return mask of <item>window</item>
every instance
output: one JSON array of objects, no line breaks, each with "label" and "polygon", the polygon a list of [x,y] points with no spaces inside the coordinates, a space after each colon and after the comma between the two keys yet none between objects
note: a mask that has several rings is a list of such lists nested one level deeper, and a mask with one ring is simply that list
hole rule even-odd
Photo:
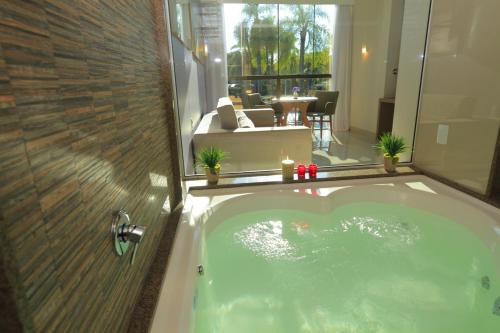
[{"label": "window", "polygon": [[184,3],[180,1],[176,0],[169,0],[169,5],[172,10],[170,11],[170,15],[172,34],[178,38],[188,49],[192,49],[193,45],[191,27],[191,12],[189,3]]},{"label": "window", "polygon": [[224,4],[226,35],[227,61],[229,84],[229,93],[232,97],[235,104],[240,104],[241,93],[258,92],[265,98],[278,95],[291,94],[291,89],[296,86],[300,87],[302,94],[308,94],[310,90],[320,90],[328,89],[331,76],[331,62],[332,39],[336,7],[332,5],[311,5],[307,4],[293,5],[271,4]]},{"label": "window", "polygon": [[[397,134],[402,133],[409,144],[413,140],[414,122],[420,84],[422,55],[424,51],[428,9],[420,8],[417,16],[402,14],[415,12],[413,6],[405,0],[383,1],[314,1],[285,2],[205,1],[168,0],[171,33],[175,36],[171,41],[175,87],[175,103],[185,176],[203,174],[205,170],[196,166],[196,157],[203,148],[217,146],[226,152],[228,157],[223,163],[222,173],[259,172],[266,170],[279,173],[282,159],[288,157],[298,162],[313,162],[321,168],[351,165],[380,164],[384,159],[373,147],[380,131],[392,131]],[[246,111],[257,128],[231,131],[221,128],[216,109],[219,99],[229,94],[236,108],[267,108],[263,111]],[[418,22],[421,39],[402,38],[405,34],[404,23],[409,27]],[[294,94],[299,88],[299,96],[315,96],[322,101],[314,104],[315,98],[276,99]],[[401,162],[410,161],[410,153],[401,157]],[[254,92],[259,93],[261,98],[244,96]],[[332,102],[327,110],[325,98]]]}]

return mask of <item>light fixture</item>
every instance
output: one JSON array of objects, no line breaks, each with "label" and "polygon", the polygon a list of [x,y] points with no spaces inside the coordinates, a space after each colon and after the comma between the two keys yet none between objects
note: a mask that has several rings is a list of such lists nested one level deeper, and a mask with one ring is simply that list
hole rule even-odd
[{"label": "light fixture", "polygon": [[222,59],[220,57],[216,57],[215,59],[214,57],[214,62],[217,63],[221,63]]},{"label": "light fixture", "polygon": [[365,44],[363,44],[361,50],[362,55],[366,56],[368,53],[367,48]]}]

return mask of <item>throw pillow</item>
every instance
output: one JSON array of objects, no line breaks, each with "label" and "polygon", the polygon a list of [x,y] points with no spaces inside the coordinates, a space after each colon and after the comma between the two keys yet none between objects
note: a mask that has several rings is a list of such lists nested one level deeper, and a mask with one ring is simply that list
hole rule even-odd
[{"label": "throw pillow", "polygon": [[234,107],[230,99],[226,97],[219,99],[217,107],[217,111],[219,118],[220,124],[222,129],[229,129],[227,130],[235,129],[239,127],[238,121]]}]

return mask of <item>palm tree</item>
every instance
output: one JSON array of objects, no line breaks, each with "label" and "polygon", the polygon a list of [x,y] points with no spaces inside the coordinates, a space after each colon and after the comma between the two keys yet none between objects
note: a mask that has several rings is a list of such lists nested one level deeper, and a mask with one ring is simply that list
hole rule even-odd
[{"label": "palm tree", "polygon": [[273,31],[275,29],[269,29],[269,27],[276,26],[275,17],[269,16],[262,19],[262,29],[260,29],[260,32],[257,37],[259,38],[262,44],[264,53],[265,65],[265,70],[264,74],[272,74],[274,71],[275,54],[277,53],[278,43],[278,34]]},{"label": "palm tree", "polygon": [[324,36],[328,34],[328,29],[315,23],[316,18],[327,18],[327,13],[318,6],[312,5],[287,5],[291,13],[290,17],[284,20],[282,25],[285,31],[293,31],[297,37],[298,35],[299,45],[299,72],[304,74],[305,66],[305,59],[306,49],[312,48],[312,49],[317,50],[316,42],[325,40]]},{"label": "palm tree", "polygon": [[[274,63],[274,55],[278,45],[277,33],[272,29],[276,24],[273,9],[276,5],[248,4],[243,7],[242,13],[243,18],[240,24],[235,27],[234,35],[241,50],[242,61],[241,61],[243,73],[250,74],[263,74],[263,66],[265,65],[265,73],[269,75],[272,71]],[[257,91],[261,91],[262,82],[257,80],[256,85]]]},{"label": "palm tree", "polygon": [[297,38],[293,32],[285,30],[280,27],[279,59],[280,73],[287,74],[296,73],[298,69],[296,66],[298,55],[297,51],[295,47],[296,42]]},{"label": "palm tree", "polygon": [[[242,14],[243,18],[240,24],[238,24],[233,32],[238,44],[242,48],[241,52],[244,59],[243,63],[248,65],[251,74],[262,74],[262,65],[263,47],[267,47],[268,51],[276,48],[278,43],[276,35],[269,27],[276,25],[273,16],[273,5],[253,4],[247,4],[243,7]],[[271,45],[274,43],[276,46]]]},{"label": "palm tree", "polygon": [[[313,59],[313,53],[323,54],[320,59],[324,59],[326,41],[330,36],[329,29],[315,22],[317,18],[326,18],[327,14],[321,7],[312,5],[279,5],[288,14],[286,18],[282,20],[278,28],[276,20],[276,10],[278,5],[246,4],[242,10],[242,19],[233,32],[237,43],[228,59],[228,66],[233,66],[234,70],[240,69],[241,74],[271,74],[276,72],[275,63],[278,54],[279,72],[288,74],[323,71],[324,64],[316,64],[316,58]],[[262,81],[256,81],[257,91],[261,91]],[[238,64],[229,62],[235,60],[237,55],[241,57]],[[295,45],[299,46],[298,51]]]}]

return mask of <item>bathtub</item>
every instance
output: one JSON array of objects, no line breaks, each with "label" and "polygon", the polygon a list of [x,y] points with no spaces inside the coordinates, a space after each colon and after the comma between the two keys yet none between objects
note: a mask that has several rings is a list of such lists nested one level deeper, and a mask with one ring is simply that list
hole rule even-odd
[{"label": "bathtub", "polygon": [[333,208],[355,202],[395,203],[425,211],[441,216],[463,226],[474,234],[483,242],[494,258],[497,275],[500,271],[500,210],[481,201],[424,176],[417,175],[386,178],[378,178],[342,181],[243,187],[213,190],[199,190],[188,195],[178,228],[166,276],[164,279],[150,332],[172,332],[179,333],[192,331],[193,310],[196,306],[196,280],[200,275],[199,267],[203,241],[219,223],[233,216],[257,209],[299,209],[305,212],[314,213],[328,212]]}]

